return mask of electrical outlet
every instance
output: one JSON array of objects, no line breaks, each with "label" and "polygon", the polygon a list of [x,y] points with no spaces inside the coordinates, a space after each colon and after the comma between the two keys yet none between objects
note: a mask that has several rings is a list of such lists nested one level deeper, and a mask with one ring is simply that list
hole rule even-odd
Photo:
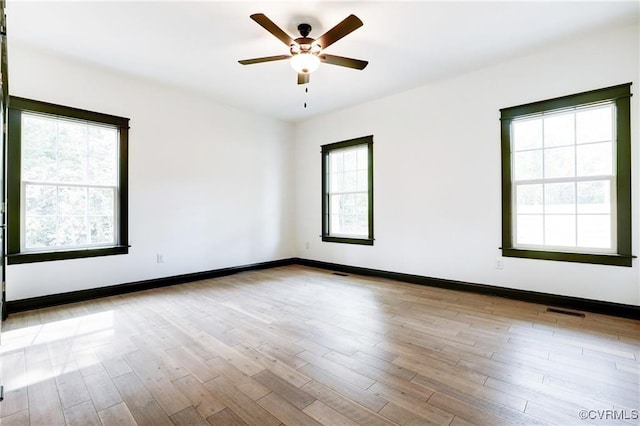
[{"label": "electrical outlet", "polygon": [[499,258],[498,257],[495,261],[495,268],[498,269],[503,269],[503,259]]},{"label": "electrical outlet", "polygon": [[163,263],[164,263],[164,259],[163,254],[159,253],[158,253],[156,257],[156,259],[158,264]]},{"label": "electrical outlet", "polygon": [[306,242],[305,247],[308,251],[310,248],[310,243],[308,242]]}]

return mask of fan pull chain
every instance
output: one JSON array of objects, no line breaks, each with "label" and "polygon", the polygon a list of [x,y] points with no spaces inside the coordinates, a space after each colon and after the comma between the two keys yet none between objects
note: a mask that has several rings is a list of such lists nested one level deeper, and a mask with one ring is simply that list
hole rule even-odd
[{"label": "fan pull chain", "polygon": [[[308,94],[308,87],[305,87],[305,94]],[[304,105],[305,110],[307,107],[307,103],[305,100]]]}]

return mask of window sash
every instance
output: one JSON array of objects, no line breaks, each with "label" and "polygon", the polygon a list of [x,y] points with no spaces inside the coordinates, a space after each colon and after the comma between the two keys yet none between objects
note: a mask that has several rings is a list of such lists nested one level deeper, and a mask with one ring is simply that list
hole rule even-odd
[{"label": "window sash", "polygon": [[[512,232],[514,244],[514,248],[534,250],[565,251],[572,251],[580,253],[594,253],[611,254],[616,253],[617,245],[617,233],[616,184],[615,176],[598,176],[594,177],[544,179],[520,181],[514,181],[512,185]],[[541,205],[542,213],[518,213],[517,194],[518,187],[527,185],[543,185],[552,183],[574,183],[574,213],[546,213],[548,205],[544,202],[545,195],[544,188],[542,192],[543,200]],[[546,240],[546,220],[548,216],[570,216],[574,218],[575,236],[576,245],[567,245],[518,243],[518,216],[540,216],[542,220],[542,230],[543,240]],[[602,182],[609,181],[609,213],[578,213],[578,201],[577,184],[583,182]],[[606,216],[610,216],[609,227],[610,239],[608,248],[594,247],[583,245],[578,245],[579,235],[579,223],[578,218],[582,216]]]},{"label": "window sash", "polygon": [[[92,248],[110,247],[118,244],[117,240],[119,233],[118,202],[119,186],[71,184],[64,183],[60,184],[45,182],[23,181],[21,184],[21,206],[20,210],[21,218],[20,240],[21,244],[21,252],[26,253],[48,252],[53,251]],[[56,187],[56,195],[61,188],[107,189],[111,189],[113,202],[111,209],[111,217],[113,218],[112,241],[95,243],[88,242],[90,238],[87,232],[87,243],[83,244],[75,244],[71,245],[57,244],[49,246],[27,247],[27,219],[26,192],[27,186],[43,186]],[[92,216],[98,217],[106,215],[90,215],[88,206],[85,207],[85,214],[81,216],[84,218],[86,230],[88,231],[88,221]],[[52,215],[56,220],[56,239],[58,234],[59,219],[65,215],[58,215],[58,210],[56,207],[56,214]],[[71,216],[82,217],[79,215],[67,215]],[[90,201],[87,197],[86,204]]]},{"label": "window sash", "polygon": [[[611,100],[587,105],[578,105],[558,110],[551,110],[514,118],[511,122],[511,159],[512,181],[511,186],[512,192],[511,197],[512,229],[513,247],[519,249],[525,249],[559,251],[571,251],[589,253],[615,253],[617,248],[616,233],[616,202],[615,198],[616,178],[616,143],[616,112],[615,103]],[[609,232],[610,236],[607,248],[579,245],[580,235],[579,222],[578,218],[587,214],[578,212],[578,196],[577,183],[594,181],[609,181],[609,214]],[[612,109],[611,138],[600,141],[578,142],[577,121],[577,113],[600,109],[608,105]],[[612,155],[611,174],[582,176],[578,176],[578,147],[582,147],[610,141],[612,145]],[[574,183],[574,213],[547,213],[548,205],[545,198],[544,186],[555,183]],[[565,177],[544,177],[547,167],[545,154],[546,150],[573,146],[573,176]],[[560,216],[573,217],[574,236],[575,245],[565,245],[548,243],[547,228],[547,219],[551,216]],[[572,115],[573,128],[572,133],[572,140],[561,144],[547,145],[545,124],[547,119],[569,115]],[[516,168],[516,153],[541,152],[542,177],[534,179],[516,179],[513,172]],[[540,131],[540,146],[516,150],[515,145],[517,141],[513,136],[515,125],[519,123],[532,121],[542,119]],[[518,188],[525,185],[537,185],[543,186],[541,207],[542,213],[519,213],[517,195]],[[542,240],[541,244],[519,242],[519,218],[525,216],[540,217],[542,221],[541,226]]]},{"label": "window sash", "polygon": [[[332,187],[332,181],[331,177],[334,175],[342,175],[343,177],[348,173],[366,172],[366,180],[368,183],[369,177],[369,169],[368,160],[365,168],[361,168],[356,159],[356,169],[338,171],[332,169],[332,162],[333,156],[342,155],[351,151],[356,152],[356,156],[359,151],[364,151],[368,158],[368,144],[361,144],[353,146],[331,150],[327,155],[327,187],[328,203],[327,207],[329,219],[328,222],[328,235],[336,237],[347,237],[366,238],[368,235],[369,223],[368,212],[364,212],[365,223],[361,224],[365,230],[362,232],[334,232],[332,228],[334,228],[334,216],[338,216],[338,221],[345,219],[351,215],[336,214],[332,213],[332,197],[338,195],[364,195],[368,197],[368,190],[357,190],[353,191],[341,190],[334,190]],[[359,216],[357,210],[353,216]],[[367,210],[370,208],[367,205]]]}]

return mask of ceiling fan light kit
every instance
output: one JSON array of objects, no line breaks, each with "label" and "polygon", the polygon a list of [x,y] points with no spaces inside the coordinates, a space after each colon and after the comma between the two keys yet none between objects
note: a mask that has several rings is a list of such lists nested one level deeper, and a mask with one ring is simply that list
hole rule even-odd
[{"label": "ceiling fan light kit", "polygon": [[320,63],[320,58],[315,54],[308,52],[302,52],[291,57],[290,63],[292,67],[296,72],[308,74],[316,70]]},{"label": "ceiling fan light kit", "polygon": [[306,84],[310,82],[309,74],[316,70],[321,62],[361,70],[367,66],[367,61],[331,55],[322,53],[324,49],[363,25],[362,21],[354,15],[350,15],[317,39],[308,37],[312,27],[305,22],[297,26],[301,37],[293,39],[263,14],[259,13],[249,16],[256,22],[289,47],[290,55],[280,55],[250,59],[238,61],[241,65],[245,65],[289,59],[292,67],[298,74],[297,84]]}]

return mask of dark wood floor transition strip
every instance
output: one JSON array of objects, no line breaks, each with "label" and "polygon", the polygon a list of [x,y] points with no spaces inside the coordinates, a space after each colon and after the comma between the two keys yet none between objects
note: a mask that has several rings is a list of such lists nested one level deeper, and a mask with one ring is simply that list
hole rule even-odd
[{"label": "dark wood floor transition strip", "polygon": [[382,278],[434,287],[490,295],[546,305],[554,307],[597,313],[633,319],[640,319],[640,306],[628,305],[609,302],[501,287],[408,274],[332,263],[300,258],[290,258],[273,261],[168,277],[141,281],[110,286],[11,301],[6,302],[8,314],[19,312],[121,294],[230,275],[247,271],[265,269],[296,264],[338,272],[339,274],[355,274]]}]

